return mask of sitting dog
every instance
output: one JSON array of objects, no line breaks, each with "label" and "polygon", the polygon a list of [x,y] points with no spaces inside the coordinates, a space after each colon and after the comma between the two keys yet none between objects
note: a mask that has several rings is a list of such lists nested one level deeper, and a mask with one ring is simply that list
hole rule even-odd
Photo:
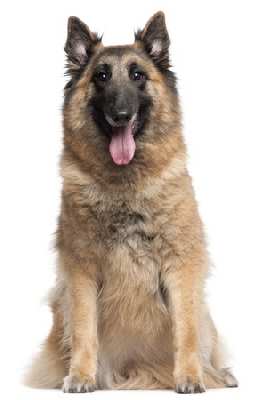
[{"label": "sitting dog", "polygon": [[53,314],[53,326],[40,354],[35,358],[26,382],[35,387],[62,388],[66,392],[87,392],[96,389],[173,389],[180,393],[204,392],[206,388],[233,387],[238,383],[229,370],[224,367],[218,335],[204,299],[204,283],[208,273],[209,263],[202,224],[197,208],[191,180],[186,167],[186,149],[182,134],[180,108],[175,76],[170,69],[169,52],[169,37],[163,12],[157,12],[147,23],[144,29],[137,31],[133,45],[104,47],[100,38],[76,17],[70,17],[68,23],[68,35],[65,47],[68,62],[67,69],[70,79],[65,88],[64,109],[64,148],[61,163],[63,181],[62,202],[56,241],[58,256],[56,286],[49,299]]}]

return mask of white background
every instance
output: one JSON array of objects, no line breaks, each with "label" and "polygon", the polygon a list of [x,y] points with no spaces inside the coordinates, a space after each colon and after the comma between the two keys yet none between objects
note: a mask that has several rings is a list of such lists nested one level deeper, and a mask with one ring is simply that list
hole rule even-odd
[{"label": "white background", "polygon": [[[256,398],[258,383],[258,296],[259,272],[258,242],[259,218],[258,160],[259,142],[259,51],[258,47],[259,29],[259,7],[257,1],[206,0],[86,1],[10,1],[1,4],[0,42],[1,68],[0,100],[1,104],[0,163],[1,183],[0,232],[1,236],[0,315],[1,320],[0,338],[1,398],[54,399],[65,396],[60,392],[32,390],[24,387],[19,383],[24,369],[36,349],[49,330],[51,320],[48,308],[40,302],[53,283],[55,258],[52,243],[59,207],[61,182],[57,171],[62,139],[61,115],[64,55],[63,50],[66,34],[66,22],[69,15],[80,16],[93,30],[104,33],[104,44],[121,44],[132,42],[134,29],[142,27],[152,14],[160,9],[165,11],[172,41],[171,56],[174,68],[178,76],[184,119],[184,130],[189,152],[189,168],[193,178],[202,217],[206,225],[212,258],[215,264],[207,291],[214,318],[230,349],[234,371],[240,382],[240,388],[210,391],[202,395],[203,399],[233,399]],[[96,392],[87,396],[105,399],[144,399],[146,395],[151,399],[180,397],[171,392]]]}]

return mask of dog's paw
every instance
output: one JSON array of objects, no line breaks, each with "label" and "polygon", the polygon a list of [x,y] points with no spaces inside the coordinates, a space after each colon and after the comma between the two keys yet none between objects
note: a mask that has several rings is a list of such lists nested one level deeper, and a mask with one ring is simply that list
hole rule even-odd
[{"label": "dog's paw", "polygon": [[230,388],[234,388],[238,387],[238,382],[236,378],[234,376],[229,369],[223,369],[222,374],[223,372],[224,379],[225,386]]},{"label": "dog's paw", "polygon": [[182,378],[177,378],[175,381],[175,391],[178,393],[182,394],[201,393],[205,392],[206,390],[204,383],[203,383],[201,378],[195,377],[196,378],[190,377],[180,377]]},{"label": "dog's paw", "polygon": [[94,380],[90,377],[85,377],[84,379],[69,375],[64,378],[63,388],[63,392],[68,393],[80,393],[93,392],[96,388],[96,386]]}]

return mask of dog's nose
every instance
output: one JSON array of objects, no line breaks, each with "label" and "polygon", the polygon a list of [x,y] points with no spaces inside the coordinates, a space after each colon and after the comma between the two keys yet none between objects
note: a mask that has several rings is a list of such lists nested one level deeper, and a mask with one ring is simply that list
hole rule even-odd
[{"label": "dog's nose", "polygon": [[124,124],[130,121],[131,117],[131,115],[129,111],[125,110],[120,110],[115,112],[114,112],[112,116],[113,121],[117,124]]}]

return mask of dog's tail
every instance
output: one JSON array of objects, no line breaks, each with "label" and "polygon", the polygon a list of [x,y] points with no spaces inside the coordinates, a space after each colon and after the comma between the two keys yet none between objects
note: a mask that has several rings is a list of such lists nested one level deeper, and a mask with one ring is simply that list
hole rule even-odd
[{"label": "dog's tail", "polygon": [[[175,389],[175,384],[173,380],[173,377],[168,367],[161,367],[154,369],[152,367],[144,366],[131,369],[124,377],[118,374],[114,374],[114,380],[111,389],[120,390],[130,390],[145,389],[149,390],[154,389]],[[237,385],[237,381],[231,373],[229,369],[223,369],[217,370],[211,367],[205,369],[203,374],[204,384],[207,389],[213,388],[236,387]]]}]

